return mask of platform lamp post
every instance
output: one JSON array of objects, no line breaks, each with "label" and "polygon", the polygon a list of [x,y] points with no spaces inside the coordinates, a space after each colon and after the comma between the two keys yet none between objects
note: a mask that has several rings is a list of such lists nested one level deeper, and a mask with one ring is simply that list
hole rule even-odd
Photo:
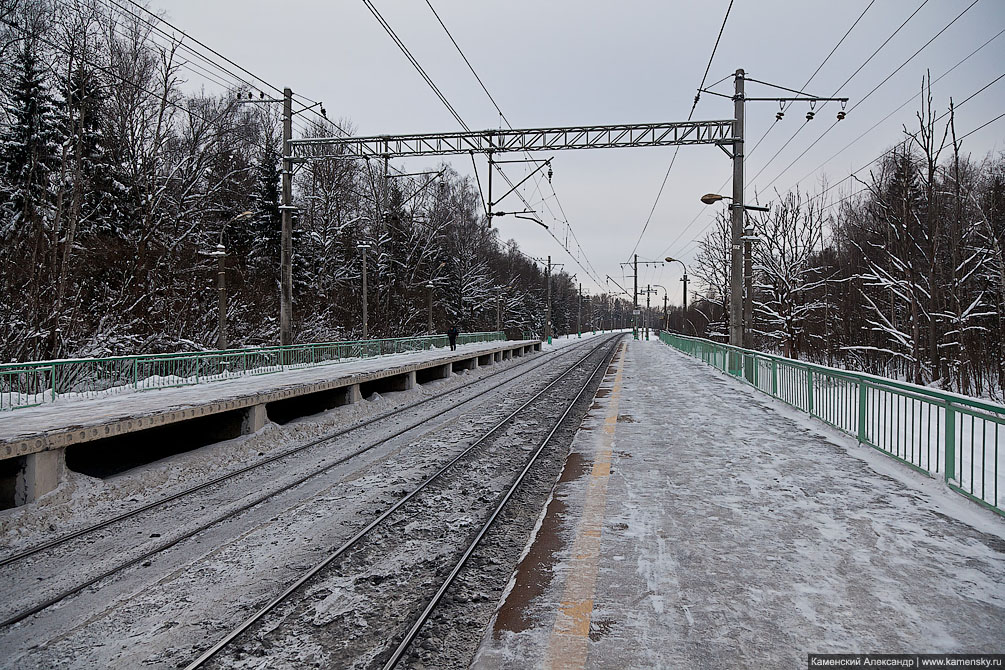
[{"label": "platform lamp post", "polygon": [[434,333],[433,316],[433,291],[435,288],[433,281],[437,276],[439,272],[446,264],[445,262],[441,262],[437,268],[433,272],[431,277],[425,285],[427,289],[427,296],[428,318],[427,332],[430,336]]},{"label": "platform lamp post", "polygon": [[221,227],[219,241],[214,250],[210,252],[209,256],[217,258],[218,262],[217,284],[218,292],[218,327],[217,350],[227,350],[228,345],[227,328],[227,293],[225,260],[227,256],[227,252],[224,242],[224,237],[227,226],[233,223],[247,219],[253,215],[253,211],[246,211],[238,214],[229,220]]},{"label": "platform lamp post", "polygon": [[[683,284],[683,304],[684,322],[688,322],[687,313],[687,290],[688,280],[686,264],[681,260],[670,257],[665,257],[666,262],[671,263],[676,262],[681,264],[684,271],[681,280]],[[669,326],[667,323],[667,327],[669,330]]]},{"label": "platform lamp post", "polygon": [[427,334],[432,335],[433,333],[433,294],[434,284],[430,280],[425,286],[427,290],[428,324],[427,325]]},{"label": "platform lamp post", "polygon": [[[751,309],[749,302],[751,298],[752,270],[750,247],[751,236],[744,234],[747,230],[740,221],[743,212],[750,211],[768,212],[771,208],[738,203],[735,198],[712,193],[708,193],[700,197],[701,202],[707,205],[714,204],[724,199],[733,201],[730,207],[733,219],[732,254],[730,279],[730,345],[741,347],[748,345],[748,334]],[[740,288],[740,283],[745,283],[748,289],[745,299]]]},{"label": "platform lamp post", "polygon": [[668,330],[668,292],[666,287],[654,283],[653,288],[658,289],[662,289],[664,293],[663,325],[660,330]]},{"label": "platform lamp post", "polygon": [[362,322],[363,330],[362,339],[368,339],[368,316],[367,293],[367,261],[366,252],[372,245],[368,242],[359,242],[356,246],[360,251],[362,270]]}]

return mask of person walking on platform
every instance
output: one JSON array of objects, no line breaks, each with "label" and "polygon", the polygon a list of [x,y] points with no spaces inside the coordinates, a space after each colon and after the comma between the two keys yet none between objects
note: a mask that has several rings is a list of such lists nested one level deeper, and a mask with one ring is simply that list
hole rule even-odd
[{"label": "person walking on platform", "polygon": [[448,330],[447,333],[450,345],[452,351],[456,351],[456,342],[458,334],[458,330],[456,326],[452,325]]}]

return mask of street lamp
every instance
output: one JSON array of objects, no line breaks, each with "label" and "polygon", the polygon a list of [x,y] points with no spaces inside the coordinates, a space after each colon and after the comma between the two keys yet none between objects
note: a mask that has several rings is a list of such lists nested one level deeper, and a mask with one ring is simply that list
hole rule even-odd
[{"label": "street lamp", "polygon": [[368,318],[367,295],[367,265],[366,250],[372,246],[369,242],[360,242],[355,246],[360,250],[362,267],[362,320],[363,330],[362,339],[368,339]]},{"label": "street lamp", "polygon": [[434,285],[431,279],[426,285],[427,291],[428,313],[428,317],[427,334],[432,335],[433,333],[433,293]]},{"label": "street lamp", "polygon": [[[701,202],[709,206],[724,199],[732,200],[730,207],[732,211],[731,246],[730,290],[730,344],[739,347],[750,346],[748,331],[751,318],[752,266],[749,234],[745,235],[745,228],[742,222],[743,211],[769,212],[770,208],[743,204],[735,198],[712,193],[708,193],[700,197]],[[741,185],[743,178],[739,179],[734,174],[734,188],[738,180]],[[746,297],[740,287],[741,283],[746,285]],[[741,186],[738,197],[743,197]],[[742,177],[742,166],[740,176]]]},{"label": "street lamp", "polygon": [[664,292],[664,314],[663,325],[661,330],[668,330],[668,292],[667,288],[661,285],[655,284],[654,283],[653,288],[662,289]]},{"label": "street lamp", "polygon": [[683,283],[683,302],[684,320],[688,322],[687,313],[687,285],[688,283],[687,268],[683,261],[670,257],[666,257],[665,260],[669,263],[677,262],[681,264],[684,270],[683,276],[681,280]]},{"label": "street lamp", "polygon": [[447,263],[442,261],[432,273],[432,275],[425,285],[427,289],[428,315],[428,320],[427,331],[429,335],[433,334],[433,291],[435,287],[433,281],[437,276],[439,272]]},{"label": "street lamp", "polygon": [[255,214],[251,211],[246,211],[238,214],[223,224],[220,231],[219,241],[215,248],[208,255],[218,259],[218,275],[217,279],[218,295],[218,329],[217,350],[227,350],[228,343],[227,336],[227,294],[225,261],[227,254],[224,242],[224,236],[227,226],[238,221],[244,220]]}]

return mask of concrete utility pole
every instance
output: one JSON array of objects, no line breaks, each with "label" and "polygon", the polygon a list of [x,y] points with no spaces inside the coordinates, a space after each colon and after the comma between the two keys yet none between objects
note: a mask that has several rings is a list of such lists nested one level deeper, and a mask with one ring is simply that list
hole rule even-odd
[{"label": "concrete utility pole", "polygon": [[582,332],[581,324],[582,306],[582,293],[581,282],[578,285],[578,300],[577,323],[577,338],[581,338]]},{"label": "concrete utility pole", "polygon": [[669,330],[668,300],[668,296],[665,290],[664,293],[664,313],[663,326],[662,330],[667,331]]},{"label": "concrete utility pole", "polygon": [[366,242],[359,242],[356,247],[361,251],[362,274],[362,313],[363,339],[368,339],[368,313],[367,290],[367,263],[366,250],[370,248],[370,244]]},{"label": "concrete utility pole", "polygon": [[497,294],[496,299],[496,332],[502,331],[501,324],[501,301],[500,296],[501,295]]},{"label": "concrete utility pole", "polygon": [[227,306],[226,265],[227,250],[223,240],[227,227],[236,222],[247,219],[254,215],[252,211],[244,211],[223,224],[220,231],[219,241],[215,248],[209,255],[217,257],[218,261],[218,275],[217,279],[218,297],[218,331],[217,350],[226,350],[228,346]]},{"label": "concrete utility pole", "polygon": [[[687,322],[687,291],[688,279],[685,267],[685,272],[681,280],[683,283],[683,306],[684,318]],[[683,330],[683,323],[682,325],[682,332]]]},{"label": "concrete utility pole", "polygon": [[752,280],[753,276],[752,267],[752,229],[745,229],[745,233],[743,237],[744,257],[744,303],[743,307],[744,341],[743,346],[748,349],[752,347]]},{"label": "concrete utility pole", "polygon": [[226,350],[228,345],[227,336],[227,296],[225,263],[226,255],[226,247],[221,243],[218,244],[215,252],[218,258],[218,331],[217,350]]},{"label": "concrete utility pole", "polygon": [[281,249],[281,296],[280,333],[282,346],[292,345],[292,193],[292,148],[290,143],[292,139],[292,92],[290,88],[285,88],[283,102],[283,147],[281,196],[283,201],[280,206],[282,218]]},{"label": "concrete utility pole", "polygon": [[638,299],[638,255],[634,254],[634,271],[633,310],[633,336],[635,340],[639,340],[638,323],[638,316],[639,312]]},{"label": "concrete utility pole", "polygon": [[432,282],[426,283],[428,304],[428,320],[427,333],[431,335],[433,334],[433,292],[434,286]]},{"label": "concrete utility pole", "polygon": [[743,301],[742,289],[743,279],[742,239],[743,235],[744,199],[744,69],[736,69],[735,76],[734,115],[733,130],[733,182],[731,212],[731,224],[730,313],[729,344],[741,348],[744,344]]},{"label": "concrete utility pole", "polygon": [[547,258],[546,283],[547,287],[546,292],[547,297],[546,312],[545,337],[546,341],[550,344],[552,341],[551,318],[551,280],[550,282],[552,262],[550,254]]},{"label": "concrete utility pole", "polygon": [[650,340],[649,335],[650,305],[650,297],[652,290],[651,286],[647,284],[646,297],[647,295],[646,308],[646,314],[644,322],[645,328],[645,337],[646,341]]}]

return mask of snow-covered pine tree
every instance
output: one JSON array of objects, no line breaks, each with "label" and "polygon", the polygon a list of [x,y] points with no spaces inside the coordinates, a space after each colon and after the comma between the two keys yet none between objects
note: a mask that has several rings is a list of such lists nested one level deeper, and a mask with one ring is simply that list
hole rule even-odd
[{"label": "snow-covered pine tree", "polygon": [[49,277],[52,266],[50,235],[54,213],[53,176],[58,167],[60,150],[55,105],[46,76],[40,47],[34,39],[22,39],[14,59],[13,74],[8,83],[9,114],[10,123],[0,137],[0,239],[5,249],[2,272],[4,285],[0,289],[16,303],[20,316],[9,321],[22,324],[25,330],[17,335],[22,342],[30,342],[31,355],[40,356],[44,346],[43,333],[39,331],[44,303],[50,302],[45,295],[53,288]]}]

